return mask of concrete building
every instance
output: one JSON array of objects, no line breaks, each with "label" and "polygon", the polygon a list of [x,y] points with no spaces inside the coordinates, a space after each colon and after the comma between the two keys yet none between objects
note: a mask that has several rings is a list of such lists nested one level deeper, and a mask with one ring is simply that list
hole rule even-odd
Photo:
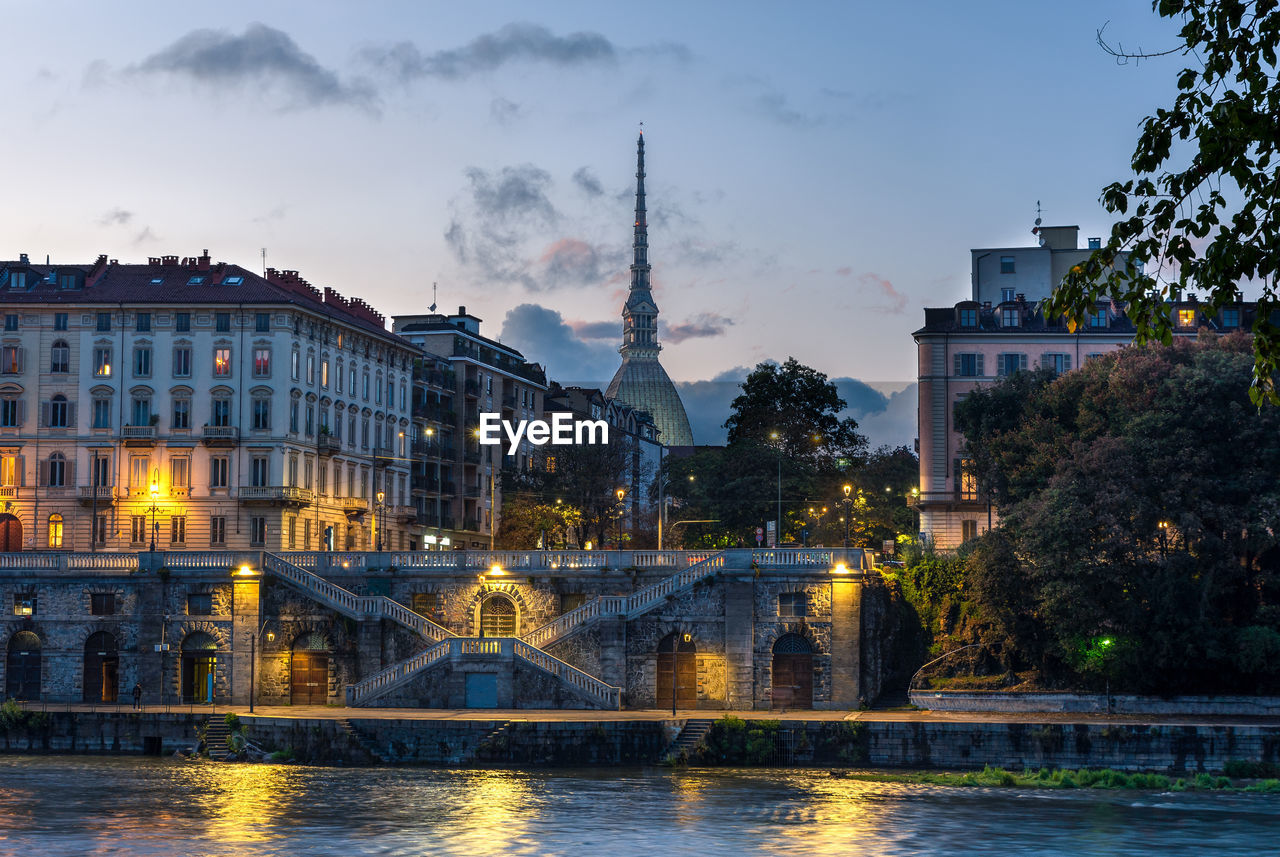
[{"label": "concrete building", "polygon": [[529,363],[519,351],[479,334],[481,320],[460,307],[456,315],[431,314],[394,317],[392,331],[424,352],[415,386],[414,399],[420,453],[414,467],[418,519],[427,529],[423,544],[429,548],[491,549],[501,503],[501,468],[533,469],[538,448],[524,439],[514,455],[505,446],[479,445],[476,435],[482,413],[498,414],[505,420],[541,419],[547,381],[541,365]]},{"label": "concrete building", "polygon": [[[955,426],[954,407],[973,391],[996,383],[1014,372],[1046,367],[1057,373],[1073,370],[1092,358],[1133,343],[1136,329],[1121,307],[1107,301],[1097,304],[1087,326],[1071,331],[1061,319],[1046,319],[1038,307],[1069,269],[1098,246],[1100,239],[1091,238],[1087,248],[1079,248],[1077,226],[1037,228],[1042,242],[1036,247],[972,249],[972,298],[949,307],[925,308],[925,325],[913,333],[918,349],[918,411],[919,495],[912,500],[920,515],[920,535],[940,550],[951,550],[997,523],[998,509],[993,508],[966,470],[964,438]],[[1257,307],[1242,302],[1210,317],[1194,297],[1168,304],[1176,336],[1195,336],[1201,328],[1226,331],[1250,328]],[[1127,264],[1127,255],[1121,255],[1120,264]]]},{"label": "concrete building", "polygon": [[25,258],[0,264],[0,495],[0,552],[29,550],[96,551],[260,549],[274,550],[410,548],[421,535],[409,518],[410,385],[415,347],[385,330],[383,318],[362,301],[312,287],[292,271],[268,270],[265,278],[241,267],[212,260],[207,254],[150,258],[146,264],[119,264],[103,255],[90,265],[35,265]]}]

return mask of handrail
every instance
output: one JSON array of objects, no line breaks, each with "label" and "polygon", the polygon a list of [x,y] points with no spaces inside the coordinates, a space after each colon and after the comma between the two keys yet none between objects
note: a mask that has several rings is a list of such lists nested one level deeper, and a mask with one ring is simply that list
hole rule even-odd
[{"label": "handrail", "polygon": [[610,685],[536,647],[515,639],[513,649],[514,655],[530,664],[551,674],[560,680],[616,710],[621,710],[621,688]]}]

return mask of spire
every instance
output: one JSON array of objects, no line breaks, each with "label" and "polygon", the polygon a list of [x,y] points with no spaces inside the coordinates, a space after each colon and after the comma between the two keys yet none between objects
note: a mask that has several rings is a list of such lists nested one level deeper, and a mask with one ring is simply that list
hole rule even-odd
[{"label": "spire", "polygon": [[644,138],[642,130],[637,142],[636,201],[633,242],[633,262],[630,267],[630,292],[623,309],[623,342],[620,352],[626,357],[656,360],[661,347],[657,340],[656,318],[658,311],[651,293],[651,268],[648,262],[647,218],[645,200]]},{"label": "spire", "polygon": [[641,130],[637,145],[637,170],[636,174],[637,184],[633,244],[633,263],[631,267],[631,289],[649,289],[650,281],[650,268],[647,258],[648,245],[647,234],[647,222],[644,181],[645,177],[644,160],[644,138]]}]

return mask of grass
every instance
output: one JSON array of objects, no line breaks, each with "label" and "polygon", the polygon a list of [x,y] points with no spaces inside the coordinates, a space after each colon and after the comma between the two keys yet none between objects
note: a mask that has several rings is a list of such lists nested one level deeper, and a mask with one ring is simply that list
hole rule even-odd
[{"label": "grass", "polygon": [[1173,791],[1236,791],[1280,794],[1280,779],[1267,779],[1245,785],[1237,785],[1230,778],[1202,773],[1190,778],[1172,778],[1163,774],[1129,773],[1108,768],[1075,770],[1039,768],[1015,772],[988,766],[981,771],[961,772],[940,772],[918,771],[907,772],[841,773],[844,778],[870,782],[888,782],[969,787],[1008,787],[1062,789],[1131,789]]}]

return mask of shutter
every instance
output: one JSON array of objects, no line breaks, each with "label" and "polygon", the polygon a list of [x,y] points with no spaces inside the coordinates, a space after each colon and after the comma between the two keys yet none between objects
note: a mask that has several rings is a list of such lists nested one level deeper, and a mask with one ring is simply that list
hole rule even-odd
[{"label": "shutter", "polygon": [[69,402],[67,406],[67,423],[68,427],[75,428],[77,427],[76,416],[76,402]]},{"label": "shutter", "polygon": [[1063,367],[1064,371],[1070,371],[1072,367],[1071,362],[1071,356],[1069,353],[1063,355]]},{"label": "shutter", "polygon": [[48,486],[49,482],[49,460],[40,460],[38,466],[38,485],[42,487]]},{"label": "shutter", "polygon": [[64,485],[69,486],[76,486],[76,460],[73,458],[66,463]]},{"label": "shutter", "polygon": [[50,419],[51,403],[48,401],[41,401],[41,409],[40,426],[46,428],[50,427]]},{"label": "shutter", "polygon": [[25,456],[17,456],[18,478],[18,485],[25,486],[26,484]]},{"label": "shutter", "polygon": [[980,377],[985,375],[984,368],[984,354],[979,352],[976,356],[976,375]]},{"label": "shutter", "polygon": [[1048,353],[1042,353],[1040,360],[1040,368],[1052,368],[1052,355]]},{"label": "shutter", "polygon": [[24,399],[19,399],[17,406],[17,425],[22,427],[25,423],[25,407],[26,403]]},{"label": "shutter", "polygon": [[24,366],[25,348],[19,348],[16,350],[17,356],[17,373],[22,374],[24,370]]},{"label": "shutter", "polygon": [[958,354],[954,354],[954,376],[961,376],[962,364],[962,355]]},{"label": "shutter", "polygon": [[959,498],[961,491],[962,476],[961,475],[961,459],[956,457],[953,461],[953,493],[956,498]]},{"label": "shutter", "polygon": [[1023,370],[1027,369],[1027,356],[1024,352],[1017,355],[1019,359],[1019,368]]}]

